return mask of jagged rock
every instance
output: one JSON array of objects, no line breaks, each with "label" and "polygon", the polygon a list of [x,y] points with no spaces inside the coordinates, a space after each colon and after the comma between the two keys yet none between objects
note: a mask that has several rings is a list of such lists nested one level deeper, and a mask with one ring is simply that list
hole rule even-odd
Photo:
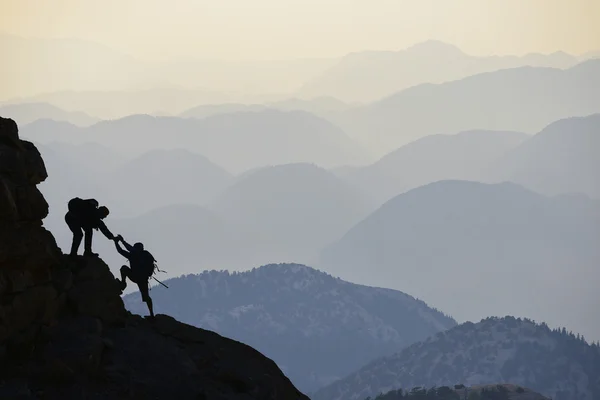
[{"label": "jagged rock", "polygon": [[0,118],[0,399],[224,399],[300,400],[308,398],[298,391],[272,361],[250,347],[210,332],[180,323],[169,317],[161,315],[151,322],[125,311],[117,281],[106,264],[99,258],[69,257],[62,255],[52,235],[42,227],[42,219],[47,215],[48,205],[35,185],[47,178],[46,169],[37,149],[30,143],[19,140],[17,126],[12,120]]},{"label": "jagged rock", "polygon": [[[68,291],[68,301],[77,314],[96,317],[104,322],[111,323],[123,322],[126,317],[123,301],[120,296],[120,289],[117,281],[110,271],[107,265],[101,260],[97,258],[90,258],[85,260],[81,256],[77,261],[79,264],[73,278],[74,282],[72,287]],[[70,263],[66,259],[65,263]]]}]

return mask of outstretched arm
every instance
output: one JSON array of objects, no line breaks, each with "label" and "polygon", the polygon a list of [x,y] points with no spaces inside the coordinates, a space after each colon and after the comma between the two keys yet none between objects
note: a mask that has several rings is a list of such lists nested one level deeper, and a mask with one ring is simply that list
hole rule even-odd
[{"label": "outstretched arm", "polygon": [[130,252],[127,251],[121,248],[121,247],[118,240],[115,240],[114,242],[117,250],[122,256],[128,259],[130,258]]},{"label": "outstretched arm", "polygon": [[133,245],[132,247],[129,243],[128,244],[122,236],[120,236],[121,241],[125,247],[129,252],[132,251],[133,247]]},{"label": "outstretched arm", "polygon": [[114,240],[115,237],[114,236],[109,230],[104,222],[100,220],[98,226],[99,230],[110,240]]}]

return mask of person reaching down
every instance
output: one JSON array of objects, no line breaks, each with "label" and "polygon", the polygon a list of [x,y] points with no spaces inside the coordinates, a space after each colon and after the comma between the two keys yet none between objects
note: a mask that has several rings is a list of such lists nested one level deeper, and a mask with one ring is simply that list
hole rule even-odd
[{"label": "person reaching down", "polygon": [[103,220],[109,215],[109,211],[107,207],[103,206],[98,207],[99,205],[98,201],[94,199],[82,199],[77,197],[72,199],[68,202],[68,211],[65,216],[65,221],[73,234],[72,244],[70,254],[72,256],[76,256],[83,237],[85,233],[84,252],[84,256],[97,256],[98,254],[92,252],[92,245],[93,229],[99,230],[110,240],[115,240],[114,236],[109,230]]}]

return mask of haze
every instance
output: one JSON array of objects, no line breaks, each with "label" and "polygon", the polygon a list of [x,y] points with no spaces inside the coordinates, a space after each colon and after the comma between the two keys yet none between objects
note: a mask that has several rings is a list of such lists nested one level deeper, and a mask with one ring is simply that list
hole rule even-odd
[{"label": "haze", "polygon": [[137,57],[159,60],[175,58],[254,59],[278,59],[340,56],[353,51],[370,50],[398,50],[418,42],[433,39],[450,42],[475,55],[525,54],[531,52],[549,53],[563,51],[579,54],[600,48],[600,4],[593,0],[491,0],[487,1],[471,0],[442,1],[434,0],[352,0],[257,0],[253,1],[233,0],[214,1],[198,0],[179,0],[172,2],[157,0],[111,0],[99,2],[72,0],[3,0],[0,25],[4,31],[18,35],[48,38],[64,37],[93,40]]},{"label": "haze", "polygon": [[[20,137],[36,144],[50,176],[38,186],[50,208],[42,223],[67,253],[73,236],[65,222],[68,201],[73,197],[93,198],[110,209],[106,226],[132,243],[143,242],[156,258],[169,288],[152,287],[155,311],[251,345],[275,361],[296,386],[316,399],[363,399],[406,382],[426,385],[515,383],[528,386],[558,400],[599,400],[600,352],[600,295],[600,25],[600,2],[550,0],[456,1],[349,0],[161,1],[4,0],[0,7],[0,116],[16,120]],[[94,248],[116,277],[125,260],[100,232],[94,233]],[[131,284],[124,295],[126,308],[142,315],[148,310]]]}]

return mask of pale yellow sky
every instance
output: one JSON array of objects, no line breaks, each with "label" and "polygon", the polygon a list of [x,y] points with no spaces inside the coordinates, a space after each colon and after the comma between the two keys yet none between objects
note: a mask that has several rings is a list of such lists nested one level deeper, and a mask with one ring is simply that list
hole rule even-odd
[{"label": "pale yellow sky", "polygon": [[70,37],[93,40],[141,58],[162,59],[177,57],[236,59],[254,59],[339,56],[353,51],[368,50],[398,50],[428,39],[436,39],[455,44],[468,53],[476,55],[503,54],[546,53],[561,50],[576,54],[600,49],[600,0],[206,0],[0,0],[0,31],[24,36],[47,37]]}]

